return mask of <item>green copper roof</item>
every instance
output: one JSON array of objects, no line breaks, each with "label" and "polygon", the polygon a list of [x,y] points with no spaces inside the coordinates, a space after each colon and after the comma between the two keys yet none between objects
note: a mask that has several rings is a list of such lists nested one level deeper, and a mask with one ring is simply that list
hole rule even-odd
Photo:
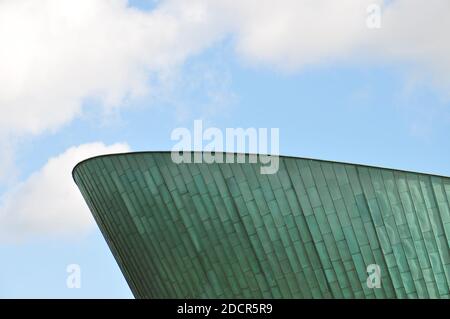
[{"label": "green copper roof", "polygon": [[[449,298],[450,272],[450,178],[357,165],[280,156],[280,170],[274,175],[260,175],[259,164],[173,164],[169,152],[123,154],[97,157],[80,163],[74,170],[74,178],[135,296],[141,298],[388,298]],[[381,288],[367,287],[367,267],[370,263],[379,265],[381,272]]]}]

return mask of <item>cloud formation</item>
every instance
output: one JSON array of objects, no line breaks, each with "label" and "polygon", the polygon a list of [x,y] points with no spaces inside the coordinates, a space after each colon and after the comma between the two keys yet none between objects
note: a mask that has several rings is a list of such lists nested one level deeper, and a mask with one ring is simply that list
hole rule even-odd
[{"label": "cloud formation", "polygon": [[405,66],[419,81],[427,82],[439,89],[448,97],[450,97],[450,43],[448,39],[450,30],[450,20],[448,16],[450,9],[450,1],[442,0],[430,0],[426,1],[416,0],[393,0],[386,6],[382,16],[382,26],[381,31],[373,40],[372,47],[372,55],[388,63]]},{"label": "cloud formation", "polygon": [[58,156],[50,158],[44,166],[12,189],[8,191],[0,197],[0,242],[11,241],[19,241],[37,237],[66,236],[78,236],[92,228],[94,224],[93,219],[84,201],[71,176],[72,168],[79,162],[84,159],[101,154],[126,152],[130,150],[127,144],[114,144],[109,146],[97,142],[69,148]]},{"label": "cloud formation", "polygon": [[[237,52],[249,61],[264,65],[271,65],[289,71],[294,71],[308,65],[321,64],[329,64],[341,58],[346,58],[353,53],[369,34],[366,22],[368,16],[367,9],[371,4],[381,4],[382,0],[342,0],[338,1],[328,0],[303,1],[293,0],[280,1],[264,0],[230,1],[223,0],[221,10],[229,11],[230,30],[235,33]],[[218,5],[214,1],[212,5]]]},{"label": "cloud formation", "polygon": [[145,12],[129,7],[125,0],[7,0],[0,3],[0,133],[11,132],[15,134],[38,134],[47,130],[56,130],[81,113],[83,101],[88,98],[98,99],[105,108],[120,107],[126,99],[147,93],[150,74],[159,74],[175,66],[191,54],[199,50],[216,38],[213,22],[196,14],[196,6],[179,5],[168,9],[163,6],[153,11]]},{"label": "cloud formation", "polygon": [[[254,0],[234,1],[221,0],[209,2],[207,12],[220,12],[228,24],[222,28],[228,30],[235,39],[237,53],[249,63],[261,66],[268,66],[290,72],[301,71],[303,67],[330,65],[344,62],[350,64],[356,60],[363,65],[378,64],[391,64],[402,67],[425,81],[432,79],[439,88],[450,94],[450,43],[447,38],[450,30],[450,20],[446,17],[450,9],[450,2],[446,0],[339,0],[287,0],[283,1],[263,0]],[[380,28],[370,28],[370,20],[379,12]],[[380,10],[373,10],[374,6]]]},{"label": "cloud formation", "polygon": [[[289,71],[297,71],[305,67],[368,58],[375,62],[406,63],[414,70],[433,75],[439,85],[448,82],[450,67],[450,44],[446,39],[450,24],[445,15],[450,9],[450,2],[446,0],[339,0],[286,0],[281,2],[272,0],[215,1],[195,0],[167,0],[158,2],[154,10],[145,11],[130,7],[126,0],[3,0],[0,5],[0,134],[38,134],[48,130],[56,130],[83,112],[83,100],[94,98],[106,109],[122,107],[128,99],[142,95],[152,90],[151,79],[160,78],[194,54],[198,53],[224,38],[231,38],[239,55],[251,64],[268,66]],[[373,3],[382,7],[381,28],[374,30],[367,28],[368,8]]]}]

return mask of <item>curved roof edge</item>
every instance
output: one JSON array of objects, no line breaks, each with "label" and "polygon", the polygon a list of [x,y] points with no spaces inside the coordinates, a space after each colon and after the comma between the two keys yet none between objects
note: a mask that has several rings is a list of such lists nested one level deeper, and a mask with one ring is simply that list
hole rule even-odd
[{"label": "curved roof edge", "polygon": [[[232,154],[253,155],[267,155],[278,156],[283,158],[287,158],[307,160],[311,160],[321,162],[340,164],[347,165],[352,165],[370,168],[382,169],[395,171],[400,172],[417,174],[430,176],[442,178],[450,179],[450,176],[441,175],[434,173],[419,172],[415,171],[378,166],[373,165],[363,164],[348,162],[327,160],[314,158],[304,157],[285,155],[280,155],[253,153],[231,152],[219,151],[214,153]],[[74,180],[74,172],[78,167],[86,162],[99,158],[115,156],[137,155],[140,154],[167,153],[171,153],[171,151],[133,151],[131,152],[113,153],[97,155],[83,160],[76,164],[72,170],[72,176]],[[198,153],[202,153],[205,151],[185,151],[187,152]]]}]

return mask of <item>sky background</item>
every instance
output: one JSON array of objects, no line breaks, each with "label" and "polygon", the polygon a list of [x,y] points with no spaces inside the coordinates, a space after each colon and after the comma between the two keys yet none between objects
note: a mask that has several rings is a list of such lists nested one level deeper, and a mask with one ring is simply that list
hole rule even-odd
[{"label": "sky background", "polygon": [[[130,290],[71,177],[71,170],[76,163],[91,156],[112,152],[154,150],[170,150],[174,144],[169,135],[177,127],[192,128],[194,119],[203,119],[204,125],[222,128],[280,128],[280,154],[357,163],[450,176],[450,44],[448,40],[450,3],[446,0],[397,0],[243,1],[154,1],[136,0],[46,1],[0,0],[0,175],[0,298],[133,298]],[[81,289],[69,289],[66,284],[68,264],[78,264],[81,268]],[[367,22],[376,11],[366,11],[371,4],[380,5],[380,28],[369,28]]]}]

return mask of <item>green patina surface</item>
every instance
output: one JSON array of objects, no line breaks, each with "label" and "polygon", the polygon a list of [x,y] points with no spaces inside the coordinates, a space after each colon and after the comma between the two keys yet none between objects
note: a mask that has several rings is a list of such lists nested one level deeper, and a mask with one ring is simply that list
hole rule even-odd
[{"label": "green patina surface", "polygon": [[[261,176],[258,164],[174,164],[169,153],[149,152],[97,157],[83,162],[74,169],[74,177],[134,295],[139,298],[411,298],[449,298],[450,272],[450,178],[356,165],[280,156],[280,168],[277,174]],[[368,289],[366,266],[377,263],[381,270],[381,288]]]}]

